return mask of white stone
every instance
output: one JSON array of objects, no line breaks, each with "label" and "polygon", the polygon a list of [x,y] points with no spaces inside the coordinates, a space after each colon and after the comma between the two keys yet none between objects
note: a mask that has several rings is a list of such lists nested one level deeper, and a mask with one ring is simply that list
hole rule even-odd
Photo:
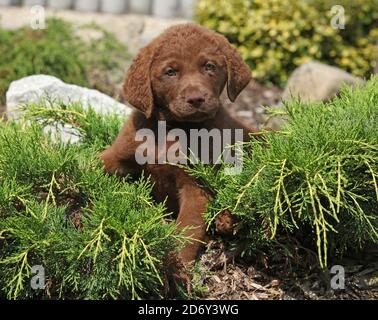
[{"label": "white stone", "polygon": [[75,128],[70,125],[54,124],[56,125],[48,125],[44,127],[44,133],[47,134],[51,135],[52,140],[56,142],[57,141],[64,143],[62,144],[67,144],[69,143],[74,144],[80,142],[81,136],[79,131]]},{"label": "white stone", "polygon": [[[22,115],[22,111],[20,111],[20,107],[28,103],[37,103],[48,97],[51,101],[60,101],[64,103],[76,102],[80,102],[84,109],[91,107],[94,111],[101,115],[111,114],[113,113],[125,118],[132,111],[131,107],[120,103],[108,96],[96,90],[85,88],[75,85],[65,83],[59,79],[52,76],[44,75],[34,75],[12,82],[6,94],[6,110],[8,119],[18,120]],[[50,126],[45,128],[46,133],[48,131],[54,134],[61,132],[63,142],[77,142],[79,138],[75,129],[67,126]]]}]

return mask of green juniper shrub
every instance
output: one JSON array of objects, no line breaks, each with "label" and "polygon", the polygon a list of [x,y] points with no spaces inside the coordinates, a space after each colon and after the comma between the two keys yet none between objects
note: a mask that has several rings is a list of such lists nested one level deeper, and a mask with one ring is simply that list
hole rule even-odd
[{"label": "green juniper shrub", "polygon": [[123,117],[114,113],[108,113],[105,117],[95,112],[92,108],[84,109],[80,103],[73,102],[66,104],[61,101],[48,98],[43,98],[43,102],[35,103],[30,103],[22,108],[25,116],[29,120],[35,121],[44,126],[67,126],[74,129],[73,131],[81,138],[80,142],[88,147],[93,147],[104,148],[109,145],[111,145],[118,134],[125,120]]},{"label": "green juniper shrub", "polygon": [[[26,108],[25,121],[0,123],[0,248],[0,296],[6,298],[55,298],[78,299],[141,298],[157,297],[161,295],[165,256],[187,240],[176,232],[174,223],[169,220],[164,204],[155,204],[151,197],[151,183],[144,176],[138,181],[122,180],[104,175],[98,155],[115,137],[123,121],[113,116],[98,116],[92,110],[84,111],[79,104],[46,103],[45,105],[33,104]],[[287,122],[282,131],[267,133],[264,142],[254,140],[244,145],[243,171],[237,175],[225,175],[224,170],[200,164],[186,169],[193,175],[199,178],[205,186],[215,192],[205,217],[211,230],[217,214],[227,209],[240,218],[241,222],[231,242],[235,246],[243,249],[245,254],[267,254],[273,257],[276,248],[283,248],[289,257],[295,252],[291,243],[300,241],[307,248],[317,250],[320,267],[326,267],[331,259],[339,257],[346,251],[359,250],[368,242],[378,243],[378,129],[378,78],[372,78],[365,86],[355,89],[345,88],[337,98],[327,103],[302,103],[296,99],[286,104]],[[56,123],[73,125],[81,135],[81,142],[75,145],[64,143],[43,132],[44,125]],[[46,290],[36,291],[30,289],[31,267],[35,265],[43,265],[46,271]]]},{"label": "green juniper shrub", "polygon": [[356,89],[344,88],[339,97],[328,103],[301,103],[298,99],[286,104],[288,122],[280,132],[267,132],[264,142],[254,140],[244,146],[244,159],[242,172],[238,175],[225,175],[223,170],[216,170],[199,164],[189,171],[217,194],[209,207],[207,218],[210,229],[217,214],[226,209],[242,219],[242,226],[234,242],[239,246],[243,242],[245,251],[255,253],[259,251],[271,254],[276,244],[288,247],[288,237],[280,238],[279,235],[288,235],[301,241],[309,248],[317,250],[320,267],[326,267],[329,259],[340,257],[346,250],[357,251],[370,242],[378,244],[378,78],[372,78],[366,86]]},{"label": "green juniper shrub", "polygon": [[[122,180],[104,175],[98,154],[116,135],[123,120],[114,116],[97,116],[91,109],[84,111],[78,104],[66,105],[55,103],[53,107],[47,101],[45,107],[35,104],[30,106],[26,119],[19,122],[0,123],[0,214],[0,296],[10,299],[31,298],[94,299],[132,299],[162,296],[164,273],[164,257],[186,240],[176,232],[175,224],[171,222],[163,204],[156,204],[151,197],[151,182],[143,176],[139,181]],[[46,123],[37,120],[43,113],[47,122],[53,118],[67,122],[74,121],[82,136],[82,142],[76,145],[63,143],[42,131]],[[44,266],[46,275],[46,286],[44,290],[32,290],[30,286],[31,268],[34,264]]]}]

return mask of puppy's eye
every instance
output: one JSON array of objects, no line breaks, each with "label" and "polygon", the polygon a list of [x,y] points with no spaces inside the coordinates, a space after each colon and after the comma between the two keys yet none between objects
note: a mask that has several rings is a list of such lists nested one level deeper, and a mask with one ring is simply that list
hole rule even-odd
[{"label": "puppy's eye", "polygon": [[205,70],[208,71],[214,71],[216,70],[216,66],[215,64],[211,62],[207,62],[205,65]]},{"label": "puppy's eye", "polygon": [[172,68],[168,68],[165,73],[167,76],[172,77],[176,76],[177,74],[177,70],[176,70]]}]

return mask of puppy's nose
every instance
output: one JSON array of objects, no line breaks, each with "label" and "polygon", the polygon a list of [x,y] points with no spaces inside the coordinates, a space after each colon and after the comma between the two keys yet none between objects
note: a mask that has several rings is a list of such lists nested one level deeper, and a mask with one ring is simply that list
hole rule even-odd
[{"label": "puppy's nose", "polygon": [[202,94],[198,92],[194,93],[191,93],[187,95],[186,99],[187,103],[188,103],[197,108],[201,106],[205,101],[205,96]]}]

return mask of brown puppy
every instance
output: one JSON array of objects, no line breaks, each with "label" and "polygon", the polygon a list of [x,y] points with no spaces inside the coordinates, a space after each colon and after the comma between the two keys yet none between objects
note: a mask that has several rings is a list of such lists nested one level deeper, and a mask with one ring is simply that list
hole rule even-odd
[{"label": "brown puppy", "polygon": [[[222,106],[219,98],[226,85],[229,98],[233,102],[251,79],[251,72],[238,53],[223,36],[191,23],[172,27],[140,51],[129,70],[124,87],[125,99],[137,109],[130,117],[112,146],[101,155],[106,171],[110,174],[139,176],[143,171],[152,177],[154,184],[154,196],[157,201],[164,201],[168,196],[167,203],[168,209],[178,215],[177,222],[179,228],[191,227],[187,234],[202,242],[206,240],[206,227],[203,218],[209,199],[209,194],[199,186],[194,179],[177,166],[156,163],[141,164],[135,159],[141,155],[138,149],[142,142],[136,140],[136,132],[141,129],[149,129],[155,136],[151,147],[156,148],[155,161],[161,153],[166,154],[173,142],[167,142],[166,146],[158,146],[158,121],[165,121],[168,129],[180,129],[189,135],[191,129],[243,129],[243,139],[248,139],[248,133],[254,131],[231,117]],[[189,263],[195,259],[201,245],[199,241],[194,241],[181,250],[180,257],[183,263]],[[226,216],[226,225],[231,220]],[[217,225],[222,229],[222,220]],[[188,146],[181,146],[184,150]]]}]

